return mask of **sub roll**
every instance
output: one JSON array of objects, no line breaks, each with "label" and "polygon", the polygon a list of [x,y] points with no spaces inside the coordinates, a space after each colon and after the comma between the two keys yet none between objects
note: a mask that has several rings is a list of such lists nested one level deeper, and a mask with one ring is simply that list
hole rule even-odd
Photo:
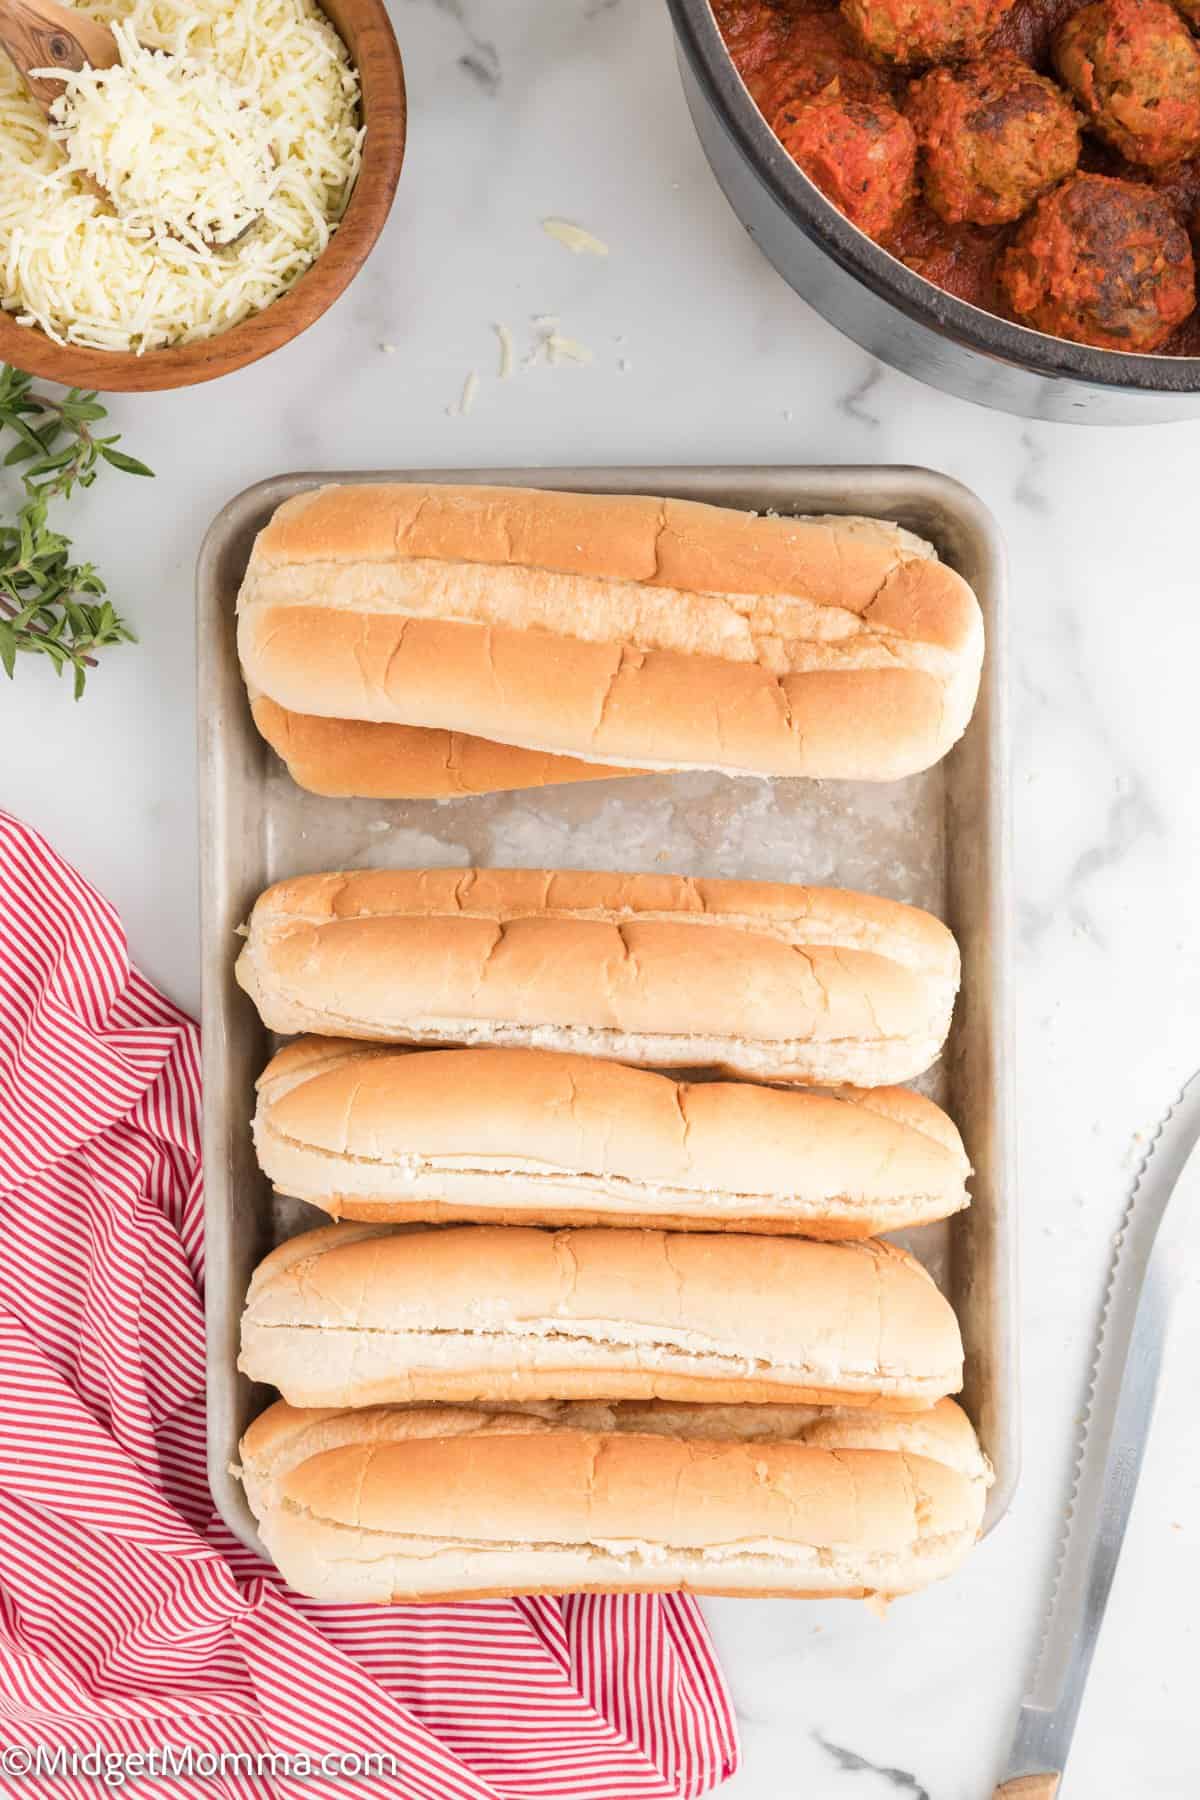
[{"label": "sub roll", "polygon": [[296,785],[316,794],[335,797],[438,799],[635,775],[640,771],[614,768],[492,742],[458,732],[330,718],[292,712],[264,696],[251,696],[251,712],[259,732],[284,763]]},{"label": "sub roll", "polygon": [[252,911],[236,974],[270,1029],[423,1045],[456,1044],[554,1049],[646,1066],[715,1068],[764,1081],[873,1086],[908,1080],[933,1062],[946,1036],[959,977],[959,953],[950,932],[930,915],[899,903],[831,889],[663,876],[483,869],[365,871],[297,877],[267,889]]},{"label": "sub roll", "polygon": [[550,1231],[482,1225],[424,1230],[348,1223],[287,1240],[267,1257],[252,1277],[242,1324],[240,1369],[300,1407],[558,1399],[620,1399],[865,1406],[885,1401],[900,1410],[923,1409],[961,1387],[963,1351],[954,1311],[918,1261],[886,1242],[820,1243],[799,1238],[604,1229]]},{"label": "sub roll", "polygon": [[308,1201],[334,1217],[380,1221],[454,1221],[554,1225],[620,1224],[673,1229],[797,1233],[823,1239],[859,1239],[945,1217],[967,1205],[968,1160],[954,1125],[934,1103],[904,1088],[801,1090],[728,1082],[692,1083],[598,1059],[538,1050],[474,1049],[407,1051],[308,1037],[288,1045],[273,1058],[259,1081],[254,1137],[258,1160],[278,1191]]},{"label": "sub roll", "polygon": [[335,1601],[432,1601],[536,1593],[685,1590],[702,1594],[854,1597],[902,1595],[951,1573],[978,1537],[991,1472],[967,1419],[951,1401],[924,1414],[843,1413],[788,1406],[691,1407],[630,1404],[556,1404],[533,1408],[384,1408],[302,1411],[278,1402],[258,1418],[241,1441],[241,1474],[265,1544],[291,1586],[308,1595]]},{"label": "sub roll", "polygon": [[981,612],[972,590],[926,543],[896,526],[864,518],[784,518],[671,499],[415,483],[334,486],[295,496],[281,506],[256,540],[239,597],[238,649],[249,688],[294,713],[469,733],[536,752],[633,767],[876,780],[903,777],[937,762],[962,734],[976,700],[983,649]]}]

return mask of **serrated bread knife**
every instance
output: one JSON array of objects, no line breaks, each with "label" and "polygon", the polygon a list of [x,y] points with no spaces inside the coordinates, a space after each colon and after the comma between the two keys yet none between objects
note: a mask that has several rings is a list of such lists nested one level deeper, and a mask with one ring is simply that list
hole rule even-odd
[{"label": "serrated bread knife", "polygon": [[1060,1545],[1044,1632],[1009,1757],[1008,1774],[996,1792],[996,1800],[1056,1800],[1134,1498],[1150,1428],[1172,1301],[1189,1247],[1200,1243],[1196,1222],[1200,1204],[1200,1070],[1191,1077],[1154,1138],[1135,1183],[1117,1238],[1093,1362],[1091,1390],[1078,1441],[1074,1489]]}]

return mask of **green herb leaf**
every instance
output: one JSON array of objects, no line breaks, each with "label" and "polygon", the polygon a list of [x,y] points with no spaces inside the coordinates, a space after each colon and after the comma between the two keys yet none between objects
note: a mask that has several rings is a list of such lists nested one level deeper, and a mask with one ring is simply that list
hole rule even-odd
[{"label": "green herb leaf", "polygon": [[[46,446],[42,438],[27,425],[19,412],[14,411],[2,421],[16,432],[21,442],[17,447],[27,455],[44,455]],[[14,454],[10,453],[9,461],[19,460]]]},{"label": "green herb leaf", "polygon": [[72,541],[48,525],[49,502],[70,496],[75,486],[90,487],[104,464],[140,477],[153,474],[144,463],[115,448],[120,436],[98,437],[91,428],[108,416],[95,392],[70,388],[60,400],[33,389],[30,375],[0,363],[0,439],[7,430],[14,438],[2,458],[3,467],[18,469],[26,497],[13,522],[0,520],[0,667],[12,679],[19,652],[32,653],[47,658],[59,676],[70,667],[75,698],[80,698],[99,649],[137,640],[106,594],[105,584],[91,562],[74,562]]},{"label": "green herb leaf", "polygon": [[107,443],[103,443],[99,445],[99,453],[108,464],[122,471],[139,476],[152,477],[154,472],[146,465],[139,460],[116,450]]}]

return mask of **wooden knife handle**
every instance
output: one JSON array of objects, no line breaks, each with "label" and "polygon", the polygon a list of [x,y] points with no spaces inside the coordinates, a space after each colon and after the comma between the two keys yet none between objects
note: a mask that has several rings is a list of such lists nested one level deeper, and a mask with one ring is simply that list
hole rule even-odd
[{"label": "wooden knife handle", "polygon": [[1027,1775],[1004,1783],[995,1790],[994,1800],[1055,1800],[1061,1780],[1061,1772]]},{"label": "wooden knife handle", "polygon": [[0,43],[23,74],[36,100],[47,106],[61,91],[61,82],[53,78],[30,78],[29,70],[61,69],[63,77],[88,65],[99,68],[110,67],[119,59],[115,38],[106,25],[54,0],[0,0]]}]

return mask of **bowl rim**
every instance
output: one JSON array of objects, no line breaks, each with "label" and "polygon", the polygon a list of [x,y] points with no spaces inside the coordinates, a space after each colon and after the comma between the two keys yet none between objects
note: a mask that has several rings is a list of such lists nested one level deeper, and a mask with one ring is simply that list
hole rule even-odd
[{"label": "bowl rim", "polygon": [[676,34],[710,105],[776,203],[845,271],[916,322],[958,340],[986,357],[1006,360],[1048,379],[1063,378],[1126,392],[1200,392],[1200,357],[1115,351],[1077,344],[1025,327],[953,296],[913,271],[851,224],[791,159],[770,130],[734,64],[718,28],[709,0],[666,0]]},{"label": "bowl rim", "polygon": [[[404,157],[407,126],[407,98],[402,58],[384,0],[350,0],[345,11],[361,13],[359,44],[352,57],[359,75],[364,136],[362,162],[345,211],[325,248],[279,298],[225,331],[189,343],[144,352],[112,351],[56,342],[38,326],[19,324],[11,311],[0,308],[0,359],[38,377],[76,388],[106,392],[168,390],[205,382],[249,365],[293,340],[324,314],[345,291],[379,238],[392,206]],[[325,0],[316,0],[345,44],[348,35]],[[372,113],[383,121],[372,132]]]}]

